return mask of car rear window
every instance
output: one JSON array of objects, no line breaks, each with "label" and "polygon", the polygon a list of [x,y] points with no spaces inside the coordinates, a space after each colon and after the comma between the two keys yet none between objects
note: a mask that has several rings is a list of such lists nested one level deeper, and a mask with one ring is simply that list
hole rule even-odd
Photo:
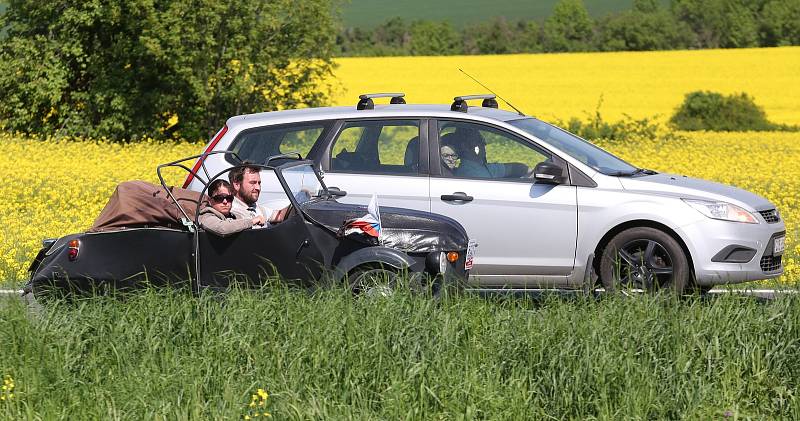
[{"label": "car rear window", "polygon": [[419,144],[420,124],[419,120],[370,120],[345,123],[332,145],[330,170],[334,172],[413,175],[419,174],[420,148]]},{"label": "car rear window", "polygon": [[[242,160],[246,160],[265,165],[269,157],[281,154],[297,152],[305,159],[311,149],[324,133],[329,124],[328,122],[314,122],[314,123],[271,126],[247,130],[238,135],[228,150],[235,152]],[[227,160],[234,164],[234,160],[230,155]]]}]

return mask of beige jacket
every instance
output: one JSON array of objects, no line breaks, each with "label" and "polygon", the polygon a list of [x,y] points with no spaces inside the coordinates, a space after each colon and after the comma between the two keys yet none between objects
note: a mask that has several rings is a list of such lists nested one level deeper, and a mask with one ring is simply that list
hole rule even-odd
[{"label": "beige jacket", "polygon": [[206,230],[222,237],[248,229],[252,228],[252,219],[241,218],[233,214],[228,218],[210,206],[208,206],[202,209],[198,218],[198,223]]}]

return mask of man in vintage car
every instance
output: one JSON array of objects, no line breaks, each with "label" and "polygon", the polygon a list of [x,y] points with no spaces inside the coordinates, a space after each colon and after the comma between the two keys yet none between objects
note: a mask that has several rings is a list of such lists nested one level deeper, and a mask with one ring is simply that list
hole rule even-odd
[{"label": "man in vintage car", "polygon": [[[245,161],[243,166],[236,167],[229,172],[228,176],[231,184],[234,190],[234,196],[231,213],[240,219],[244,219],[255,218],[260,216],[270,223],[278,223],[284,220],[289,209],[288,206],[282,209],[277,210],[273,210],[257,203],[261,189],[261,184],[260,167],[253,165],[250,161]],[[253,225],[253,228],[259,228],[266,225]]]}]

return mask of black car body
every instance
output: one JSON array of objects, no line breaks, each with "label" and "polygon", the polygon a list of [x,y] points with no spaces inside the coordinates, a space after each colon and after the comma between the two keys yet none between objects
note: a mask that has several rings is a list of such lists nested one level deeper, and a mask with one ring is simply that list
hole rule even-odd
[{"label": "black car body", "polygon": [[[467,234],[459,223],[444,216],[405,209],[381,207],[382,232],[379,244],[370,243],[358,235],[342,236],[338,231],[344,221],[365,215],[365,206],[338,203],[326,187],[311,161],[283,158],[280,166],[261,165],[262,171],[274,171],[293,207],[286,220],[269,228],[246,230],[227,237],[221,237],[204,230],[178,205],[185,217],[183,226],[135,227],[67,235],[56,240],[46,240],[30,267],[31,277],[25,291],[66,290],[84,291],[135,288],[145,285],[189,285],[196,291],[207,289],[224,290],[236,284],[255,288],[277,278],[307,287],[347,282],[355,292],[362,292],[366,287],[363,280],[352,279],[366,273],[384,273],[396,281],[401,273],[408,273],[410,279],[436,286],[443,280],[456,281],[466,279],[465,259],[468,246]],[[181,163],[197,156],[159,166],[159,176],[165,189],[161,168],[171,166],[189,170]],[[228,170],[211,177],[206,174],[204,184],[226,174]]]}]

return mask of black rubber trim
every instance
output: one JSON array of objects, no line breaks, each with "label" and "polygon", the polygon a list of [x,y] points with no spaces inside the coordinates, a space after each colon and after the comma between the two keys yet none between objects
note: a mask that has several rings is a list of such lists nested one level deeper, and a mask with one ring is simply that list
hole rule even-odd
[{"label": "black rubber trim", "polygon": [[[779,237],[784,236],[785,236],[786,232],[785,231],[781,231],[776,233],[771,236],[765,248],[764,256],[770,255],[774,255],[774,240]],[[787,254],[786,253],[785,249],[782,255],[783,255]]]},{"label": "black rubber trim", "polygon": [[568,164],[568,169],[570,176],[570,181],[573,186],[594,188],[598,186],[596,182],[572,164]]},{"label": "black rubber trim", "polygon": [[747,263],[751,261],[756,254],[757,250],[745,246],[733,244],[735,245],[729,245],[725,247],[712,257],[711,262],[731,263]]}]

